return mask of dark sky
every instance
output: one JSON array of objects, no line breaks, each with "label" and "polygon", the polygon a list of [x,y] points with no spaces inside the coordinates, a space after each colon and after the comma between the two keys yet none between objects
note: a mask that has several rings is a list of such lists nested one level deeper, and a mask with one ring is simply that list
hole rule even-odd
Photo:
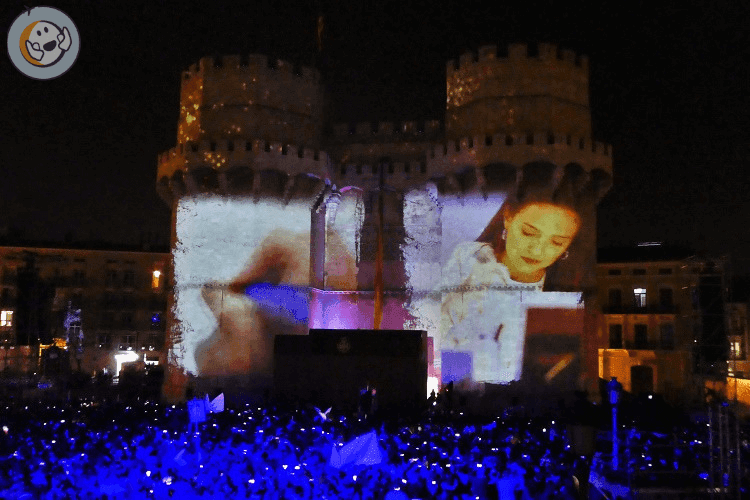
[{"label": "dark sky", "polygon": [[[658,240],[685,242],[713,254],[730,254],[739,272],[750,272],[750,176],[748,172],[750,116],[750,17],[746,3],[717,1],[665,2],[521,2],[512,7],[503,2],[387,1],[371,2],[228,2],[82,0],[41,3],[62,9],[75,21],[81,36],[81,52],[70,72],[52,81],[34,81],[17,72],[5,54],[0,58],[0,87],[5,102],[0,111],[0,227],[19,227],[28,238],[60,240],[69,232],[79,239],[104,239],[119,243],[137,243],[144,231],[157,234],[163,243],[169,240],[169,208],[155,194],[156,156],[176,143],[180,72],[205,55],[257,52],[309,64],[315,56],[315,22],[318,11],[326,14],[325,43],[337,120],[442,119],[445,99],[445,62],[481,45],[544,41],[590,56],[590,87],[595,139],[614,145],[614,187],[600,207],[599,246]],[[5,32],[18,14],[36,2],[8,0],[0,8],[0,21]]]}]

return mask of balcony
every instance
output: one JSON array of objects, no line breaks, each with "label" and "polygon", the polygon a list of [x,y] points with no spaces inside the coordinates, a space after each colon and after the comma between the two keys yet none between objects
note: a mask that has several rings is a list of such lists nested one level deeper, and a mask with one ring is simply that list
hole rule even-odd
[{"label": "balcony", "polygon": [[671,351],[675,350],[674,343],[651,342],[653,341],[645,342],[640,342],[626,341],[624,345],[624,349],[631,350],[667,350]]},{"label": "balcony", "polygon": [[615,306],[605,305],[602,309],[603,314],[679,314],[680,308],[676,305],[648,305],[644,307],[637,307],[633,305],[624,306],[624,305]]}]

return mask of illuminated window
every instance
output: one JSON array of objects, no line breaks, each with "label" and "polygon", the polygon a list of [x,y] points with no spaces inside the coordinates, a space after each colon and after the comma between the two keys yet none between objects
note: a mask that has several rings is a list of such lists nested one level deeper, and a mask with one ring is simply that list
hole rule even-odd
[{"label": "illuminated window", "polygon": [[154,270],[152,274],[152,289],[156,290],[160,288],[161,280],[161,271],[158,270]]},{"label": "illuminated window", "polygon": [[12,323],[13,311],[9,310],[4,310],[0,312],[0,327],[3,327],[8,328],[12,327]]},{"label": "illuminated window", "polygon": [[740,339],[732,339],[730,343],[731,353],[731,359],[743,359],[742,343]]},{"label": "illuminated window", "polygon": [[645,308],[647,303],[646,300],[646,288],[635,288],[634,291],[635,306],[639,308]]}]

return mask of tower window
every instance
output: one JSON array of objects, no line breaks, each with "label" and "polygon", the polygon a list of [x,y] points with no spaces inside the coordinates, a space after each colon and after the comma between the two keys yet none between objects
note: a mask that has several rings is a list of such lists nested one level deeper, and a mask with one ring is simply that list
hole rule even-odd
[{"label": "tower window", "polygon": [[514,143],[513,137],[510,135],[506,135],[505,142],[506,145],[508,146],[512,146]]},{"label": "tower window", "polygon": [[152,271],[152,289],[156,290],[160,288],[161,282],[161,271],[157,270]]}]

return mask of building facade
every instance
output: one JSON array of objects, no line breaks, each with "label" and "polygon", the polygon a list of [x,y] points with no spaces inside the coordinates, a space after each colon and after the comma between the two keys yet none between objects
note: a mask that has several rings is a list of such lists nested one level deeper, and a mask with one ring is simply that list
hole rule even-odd
[{"label": "building facade", "polygon": [[[177,145],[158,157],[157,190],[172,209],[173,294],[169,296],[169,372],[164,386],[167,398],[180,399],[191,381],[203,378],[220,387],[262,384],[272,370],[272,345],[275,334],[305,334],[311,328],[425,329],[437,347],[440,334],[440,301],[433,292],[455,244],[475,241],[495,217],[505,200],[526,195],[531,188],[550,195],[564,193],[575,206],[580,228],[568,259],[561,259],[546,276],[545,288],[562,293],[584,293],[586,300],[567,303],[566,308],[586,303],[585,320],[580,320],[583,356],[596,379],[596,205],[609,187],[612,169],[612,148],[592,138],[588,90],[588,58],[546,43],[530,49],[523,43],[505,47],[487,46],[447,63],[445,120],[330,125],[331,135],[323,121],[325,86],[318,71],[257,55],[204,58],[182,74]],[[292,294],[310,289],[311,293],[300,307],[267,303],[274,294]],[[440,354],[435,346],[433,376],[438,376]],[[521,294],[502,298],[518,307]]]},{"label": "building facade", "polygon": [[674,251],[655,246],[615,251],[601,250],[597,267],[598,290],[602,313],[599,326],[599,373],[601,378],[617,377],[625,390],[636,394],[653,392],[661,394],[671,401],[693,401],[701,397],[704,378],[719,378],[726,373],[726,310],[727,290],[725,264],[721,259],[710,259],[694,257],[683,251]]},{"label": "building facade", "polygon": [[22,247],[0,247],[0,267],[2,274],[0,297],[0,341],[3,351],[0,357],[0,368],[27,374],[39,371],[39,357],[46,347],[53,345],[63,346],[68,351],[72,368],[89,373],[105,371],[116,376],[123,363],[139,361],[148,364],[164,363],[167,283],[170,256],[165,252]]}]

